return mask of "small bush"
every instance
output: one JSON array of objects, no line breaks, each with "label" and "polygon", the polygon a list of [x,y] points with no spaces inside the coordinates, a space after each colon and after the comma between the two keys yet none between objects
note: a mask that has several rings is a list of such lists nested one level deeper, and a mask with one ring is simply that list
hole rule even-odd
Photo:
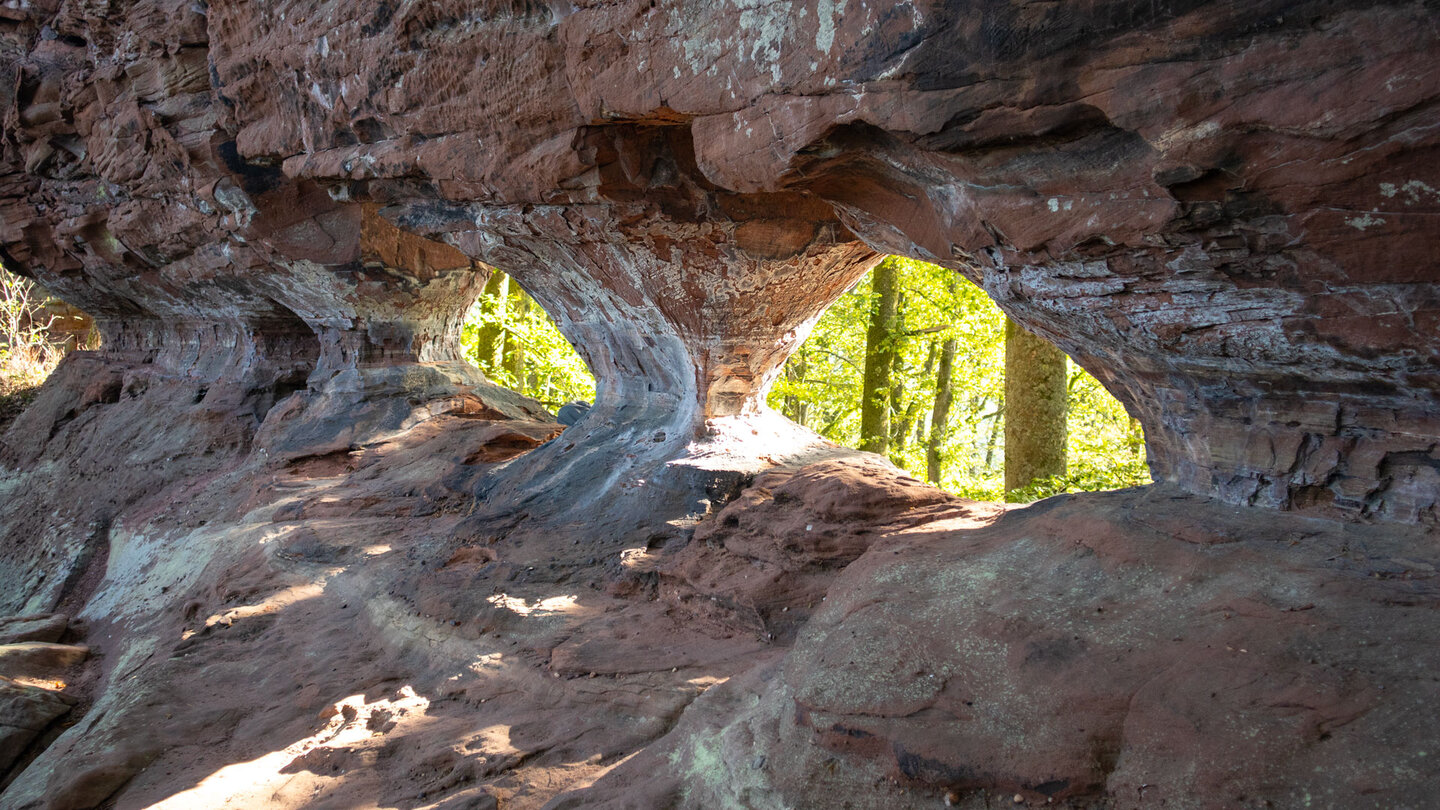
[{"label": "small bush", "polygon": [[65,353],[65,346],[52,340],[48,331],[53,319],[44,315],[44,301],[33,282],[0,268],[0,396],[8,396],[37,386],[45,380]]}]

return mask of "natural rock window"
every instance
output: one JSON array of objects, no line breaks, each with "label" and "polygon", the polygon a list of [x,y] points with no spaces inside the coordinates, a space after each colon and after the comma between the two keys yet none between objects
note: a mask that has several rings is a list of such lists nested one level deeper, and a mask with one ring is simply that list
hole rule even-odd
[{"label": "natural rock window", "polygon": [[542,307],[521,288],[515,279],[498,270],[493,272],[479,297],[467,313],[462,328],[461,345],[464,356],[473,363],[492,381],[539,401],[554,413],[570,402],[594,403],[595,379],[588,367]]},{"label": "natural rock window", "polygon": [[[820,317],[809,336],[790,358],[769,396],[769,406],[827,438],[850,447],[864,447],[882,435],[864,421],[866,395],[878,395],[883,401],[883,446],[871,446],[912,474],[963,496],[985,500],[1032,500],[1059,492],[1113,489],[1150,482],[1141,427],[1096,379],[1051,346],[1061,362],[1053,381],[1062,399],[1060,420],[1050,419],[1066,464],[1064,472],[1042,477],[1009,492],[1005,485],[1007,362],[1007,318],[981,289],[950,269],[893,256],[847,291]],[[889,365],[881,380],[871,379],[878,363]],[[887,270],[891,273],[882,290],[874,277]],[[888,321],[877,318],[878,307],[893,309]]]},{"label": "natural rock window", "polygon": [[[1434,0],[1018,3],[651,0],[210,0],[0,3],[0,261],[96,319],[102,349],[70,354],[0,437],[0,705],[24,700],[39,710],[0,719],[0,807],[601,807],[1386,806],[1435,805],[1440,608],[1440,229],[1440,37]],[[887,255],[934,263],[941,288],[962,276],[998,304],[1046,379],[1041,416],[1066,399],[1071,356],[1141,421],[1153,485],[1048,499],[1025,508],[961,498],[917,480],[927,399],[892,376],[860,405],[866,448],[898,455],[917,475],[815,435],[820,410],[775,381],[823,312]],[[547,400],[569,395],[492,348],[489,377],[466,360],[464,318],[500,269],[532,295],[597,379],[590,415],[562,431]],[[890,357],[938,378],[948,351],[936,331]],[[979,387],[972,447],[1002,444],[993,385]],[[956,343],[949,374],[1000,362],[965,359]],[[946,424],[972,404],[956,386]]]}]

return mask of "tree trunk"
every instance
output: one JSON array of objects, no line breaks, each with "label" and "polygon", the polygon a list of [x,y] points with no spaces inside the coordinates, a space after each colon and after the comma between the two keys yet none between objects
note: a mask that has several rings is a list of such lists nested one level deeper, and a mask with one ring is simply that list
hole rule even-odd
[{"label": "tree trunk", "polygon": [[992,422],[987,442],[987,447],[984,462],[984,469],[988,476],[988,471],[992,469],[994,458],[994,453],[997,446],[1000,429],[1005,417],[1005,410],[1003,399],[992,416]]},{"label": "tree trunk", "polygon": [[[903,451],[908,442],[920,411],[921,399],[918,393],[905,404],[901,418],[892,433],[892,440],[896,443],[896,451]],[[916,380],[922,380],[930,375],[934,368],[939,352],[939,344],[932,339],[928,344],[926,360]],[[917,443],[922,441],[917,431],[916,438]],[[897,385],[895,390],[904,390],[901,386]],[[897,407],[899,402],[897,394]]]},{"label": "tree trunk", "polygon": [[[476,362],[486,373],[493,373],[498,367],[498,356],[503,348],[503,334],[502,319],[485,319],[478,329],[476,347]],[[488,280],[481,294],[482,301],[496,301],[503,314],[505,285],[509,277],[505,273],[495,271]]]},{"label": "tree trunk", "polygon": [[517,388],[524,389],[526,382],[525,368],[527,359],[525,349],[520,334],[522,322],[530,307],[530,298],[518,284],[511,278],[507,295],[509,306],[507,314],[506,329],[505,366],[515,380]]},{"label": "tree trunk", "polygon": [[905,446],[905,438],[902,433],[904,429],[904,412],[906,397],[906,372],[905,355],[907,298],[902,287],[897,294],[896,315],[892,332],[893,358],[891,372],[890,412],[889,416],[890,428],[888,448],[896,453],[903,451]]},{"label": "tree trunk", "polygon": [[1005,487],[1006,493],[1026,486],[1036,479],[1065,474],[1066,469],[1066,355],[1052,344],[1027,332],[1013,321],[1006,318]]},{"label": "tree trunk", "polygon": [[873,299],[868,328],[862,398],[860,450],[884,454],[888,451],[890,402],[892,390],[891,376],[896,354],[896,328],[898,305],[898,263],[888,258],[874,268],[872,278]]},{"label": "tree trunk", "polygon": [[[809,404],[799,396],[794,394],[790,394],[785,397],[784,404],[784,411],[786,416],[801,426],[807,426]],[[790,362],[785,365],[785,373],[788,380],[792,382],[799,382],[803,381],[808,370],[808,362],[805,356],[797,352]]]},{"label": "tree trunk", "polygon": [[941,451],[948,432],[948,417],[953,398],[953,366],[958,347],[958,341],[952,337],[945,341],[939,363],[936,381],[936,395],[932,415],[926,456],[927,464],[927,477],[930,482],[937,484],[941,481]]}]

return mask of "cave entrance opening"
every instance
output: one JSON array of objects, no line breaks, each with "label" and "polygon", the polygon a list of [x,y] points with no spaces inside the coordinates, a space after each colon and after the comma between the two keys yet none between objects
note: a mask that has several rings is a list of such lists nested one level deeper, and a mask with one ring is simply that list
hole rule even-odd
[{"label": "cave entrance opening", "polygon": [[[1063,400],[1059,440],[1064,446],[1060,470],[1019,487],[1005,487],[1007,317],[980,288],[952,270],[902,257],[889,257],[855,284],[822,314],[808,338],[787,361],[768,397],[768,404],[794,421],[839,444],[879,452],[913,475],[968,498],[1028,502],[1057,493],[1121,488],[1150,483],[1142,428],[1096,378],[1054,348]],[[1014,387],[1016,375],[1011,375],[1011,399],[1023,405]]]},{"label": "cave entrance opening", "polygon": [[585,362],[559,330],[550,315],[507,274],[496,270],[464,318],[461,342],[464,356],[494,382],[538,401],[555,413],[568,402],[593,403],[595,398],[595,377]]},{"label": "cave entrance opening", "polygon": [[96,349],[100,343],[99,333],[89,315],[51,295],[41,286],[0,266],[0,434],[29,402],[66,353],[74,349]]}]

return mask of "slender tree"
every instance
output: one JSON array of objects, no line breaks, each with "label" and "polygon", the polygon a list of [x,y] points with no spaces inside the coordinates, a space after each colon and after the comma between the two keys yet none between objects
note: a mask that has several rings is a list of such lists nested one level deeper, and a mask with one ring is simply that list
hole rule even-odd
[{"label": "slender tree", "polygon": [[989,470],[993,468],[995,451],[997,447],[1005,413],[1003,401],[997,405],[996,411],[984,418],[989,418],[991,423],[986,444],[986,453],[984,458],[983,469]]},{"label": "slender tree", "polygon": [[[802,426],[807,426],[810,403],[795,393],[791,393],[785,396],[783,411],[788,418]],[[786,364],[784,371],[787,380],[794,382],[803,382],[808,371],[808,361],[804,355],[797,355],[792,361]]]},{"label": "slender tree", "polygon": [[530,310],[531,300],[522,288],[511,278],[508,283],[508,305],[505,341],[504,367],[509,371],[517,386],[523,388],[527,386],[526,370],[527,364],[526,350],[523,330],[526,326],[525,322]]},{"label": "slender tree", "polygon": [[901,433],[904,428],[905,415],[904,410],[907,393],[906,380],[910,373],[906,363],[907,325],[907,296],[905,290],[907,279],[901,269],[897,274],[897,290],[896,313],[890,338],[892,344],[893,358],[890,372],[889,419],[889,436],[887,448],[892,454],[904,450],[905,440]]},{"label": "slender tree", "polygon": [[1066,355],[1056,347],[1026,331],[1008,317],[1006,323],[1004,485],[1006,492],[1025,487],[1036,479],[1064,475],[1066,471],[1066,412],[1067,394]]},{"label": "slender tree", "polygon": [[928,480],[936,484],[940,483],[942,471],[942,450],[947,434],[949,413],[953,398],[953,367],[958,348],[958,340],[952,336],[945,341],[940,357],[936,380],[936,391],[927,446],[926,459]]},{"label": "slender tree", "polygon": [[859,449],[882,454],[887,453],[889,442],[889,418],[892,390],[891,375],[897,351],[899,274],[899,263],[892,258],[888,258],[875,267],[872,273],[873,298],[866,338],[866,348],[861,407],[861,417]]},{"label": "slender tree", "polygon": [[476,340],[476,360],[483,370],[490,372],[499,367],[503,353],[504,331],[504,313],[505,291],[509,276],[499,271],[495,271],[488,280],[481,293],[482,299],[494,302],[500,317],[487,318],[479,327]]},{"label": "slender tree", "polygon": [[[923,405],[923,390],[917,390],[904,406],[903,412],[899,411],[904,389],[902,382],[894,387],[897,392],[896,411],[899,417],[892,431],[892,439],[898,452],[905,449]],[[934,369],[939,351],[939,345],[935,340],[930,340],[925,362],[919,376],[923,379],[928,377]],[[920,432],[916,430],[916,442],[921,441]]]}]

